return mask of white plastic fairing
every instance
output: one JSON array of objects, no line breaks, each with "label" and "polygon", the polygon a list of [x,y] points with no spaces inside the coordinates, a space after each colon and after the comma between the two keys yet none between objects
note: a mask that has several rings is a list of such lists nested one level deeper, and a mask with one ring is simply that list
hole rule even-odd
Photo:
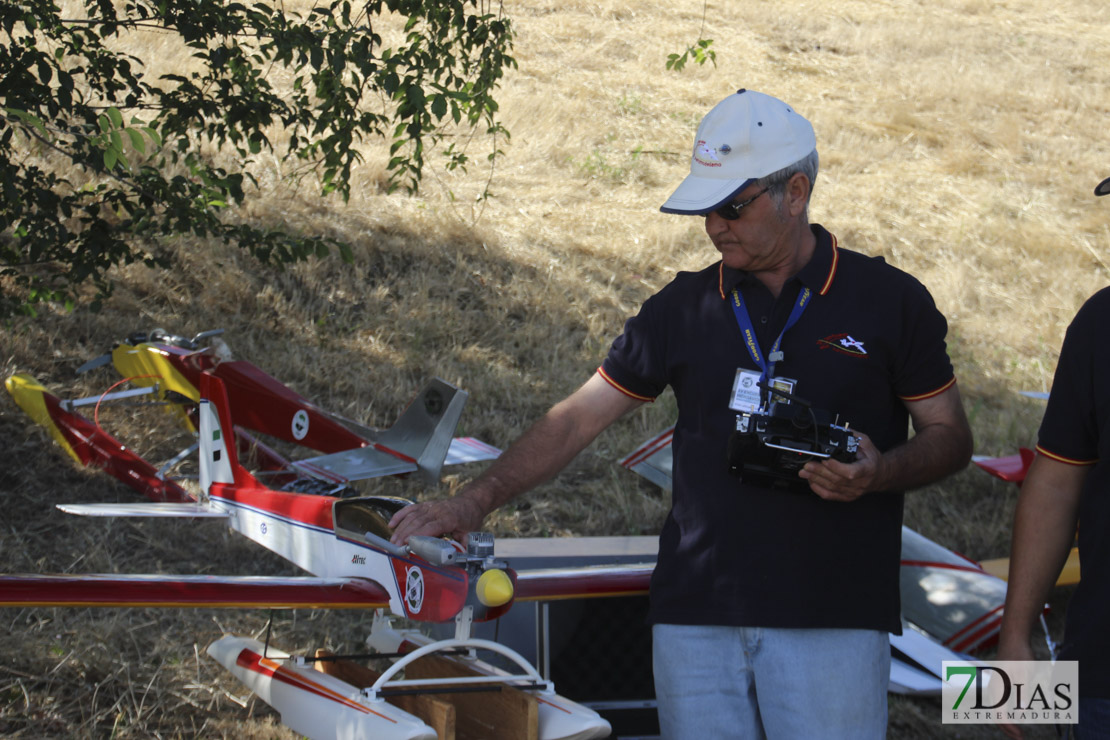
[{"label": "white plastic fairing", "polygon": [[[609,737],[612,731],[611,724],[592,709],[555,694],[552,688],[537,693],[538,701],[539,740],[590,740]],[[401,661],[411,660],[415,654],[431,649],[433,644],[440,650],[459,642],[468,645],[484,647],[509,658],[539,683],[545,683],[536,670],[524,658],[507,647],[482,640],[461,641],[455,640],[434,641],[418,630],[393,628],[391,620],[379,611],[375,617],[367,645],[380,652],[395,653],[403,650],[406,644],[411,649]],[[448,660],[455,660],[476,672],[493,678],[508,679],[510,675],[506,671],[474,657],[459,658],[452,656]],[[392,678],[386,671],[374,688],[381,688]]]},{"label": "white plastic fairing", "polygon": [[284,725],[314,740],[437,740],[434,730],[418,718],[384,701],[361,697],[357,688],[337,678],[306,667],[295,665],[286,653],[249,638],[226,635],[209,646],[207,652],[260,698],[279,712]]}]

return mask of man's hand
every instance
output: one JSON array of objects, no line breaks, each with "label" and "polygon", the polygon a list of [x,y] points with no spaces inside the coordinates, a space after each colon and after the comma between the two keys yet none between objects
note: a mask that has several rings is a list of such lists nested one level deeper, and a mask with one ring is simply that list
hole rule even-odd
[{"label": "man's hand", "polygon": [[475,480],[461,489],[453,498],[409,506],[396,513],[390,522],[393,544],[404,544],[413,535],[437,536],[447,534],[461,541],[466,534],[479,529],[485,516],[513,498],[548,480],[560,471],[607,426],[643,403],[642,399],[632,398],[606,381],[600,373],[595,373],[582,387],[550,409],[547,414],[534,424]]},{"label": "man's hand", "polygon": [[409,537],[416,535],[438,536],[446,534],[461,542],[467,533],[480,529],[485,513],[477,502],[464,496],[456,496],[449,499],[413,504],[398,511],[390,520],[389,525],[393,531],[391,541],[395,544],[402,545],[407,543]]},{"label": "man's hand", "polygon": [[882,465],[882,455],[867,435],[860,432],[853,432],[860,439],[857,451],[857,460],[851,463],[842,462],[831,458],[816,462],[807,463],[798,476],[807,480],[812,490],[823,499],[846,502],[853,501],[871,490],[876,490],[876,482],[879,478]]},{"label": "man's hand", "polygon": [[880,453],[867,435],[855,430],[860,441],[857,461],[849,464],[830,459],[808,463],[798,475],[808,481],[812,490],[824,499],[838,501],[852,501],[871,491],[903,491],[924,486],[965,467],[970,460],[972,448],[972,436],[957,389],[954,383],[944,391],[928,398],[904,402],[909,413],[915,433],[908,441]]},{"label": "man's hand", "polygon": [[[1018,641],[1011,645],[1007,645],[1004,641],[1000,640],[999,647],[995,660],[1000,661],[1031,661],[1036,659],[1034,653],[1027,640],[1023,641]],[[1002,723],[998,726],[1004,734],[1013,740],[1023,740],[1024,737],[1020,726]]]}]

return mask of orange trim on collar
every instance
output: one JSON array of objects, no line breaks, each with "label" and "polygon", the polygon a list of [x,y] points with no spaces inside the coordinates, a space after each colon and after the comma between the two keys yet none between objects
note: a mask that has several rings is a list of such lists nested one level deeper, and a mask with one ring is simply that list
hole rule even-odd
[{"label": "orange trim on collar", "polygon": [[925,400],[939,395],[955,385],[956,381],[956,377],[954,377],[941,387],[933,391],[927,393],[911,396],[899,396],[900,400],[911,402]]},{"label": "orange trim on collar", "polygon": [[826,295],[830,289],[837,269],[839,254],[838,246],[836,237],[830,233],[832,249],[832,260],[827,278],[818,295]]},{"label": "orange trim on collar", "polygon": [[654,402],[655,398],[653,397],[640,395],[632,392],[622,386],[605,373],[603,369],[599,367],[596,372],[608,383],[615,389],[627,396],[636,400],[647,402]]},{"label": "orange trim on collar", "polygon": [[1045,449],[1038,444],[1036,447],[1036,452],[1057,461],[1067,464],[1077,466],[1089,466],[1097,463],[1099,459],[1089,460],[1078,460],[1065,457],[1051,452]]},{"label": "orange trim on collar", "polygon": [[[829,272],[822,287],[818,292],[819,295],[826,295],[831,288],[837,269],[839,258],[839,252],[837,239],[834,235],[830,233],[831,240],[832,254],[831,262]],[[723,260],[720,260],[718,270],[718,288],[719,294],[722,300],[727,299],[723,287]]]}]

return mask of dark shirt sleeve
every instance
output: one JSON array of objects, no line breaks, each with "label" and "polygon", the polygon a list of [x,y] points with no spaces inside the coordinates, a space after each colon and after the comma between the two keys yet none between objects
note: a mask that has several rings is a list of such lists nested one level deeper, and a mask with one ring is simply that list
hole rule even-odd
[{"label": "dark shirt sleeve", "polygon": [[657,294],[646,301],[637,315],[627,320],[622,333],[614,341],[599,371],[607,381],[619,390],[634,398],[649,401],[653,400],[663,392],[667,385],[666,353],[660,324],[652,319],[663,299]]},{"label": "dark shirt sleeve", "polygon": [[1100,396],[1095,385],[1095,357],[1100,339],[1099,321],[1105,322],[1110,305],[1110,293],[1104,290],[1092,297],[1080,310],[1066,332],[1045,414],[1039,430],[1038,450],[1052,458],[1072,464],[1091,464],[1098,460],[1099,439],[1095,400]]},{"label": "dark shirt sleeve", "polygon": [[950,387],[955,381],[954,371],[946,349],[947,322],[925,287],[913,277],[908,275],[902,296],[904,302],[902,335],[898,344],[893,367],[892,387],[897,396],[905,401],[921,400],[937,395]]}]

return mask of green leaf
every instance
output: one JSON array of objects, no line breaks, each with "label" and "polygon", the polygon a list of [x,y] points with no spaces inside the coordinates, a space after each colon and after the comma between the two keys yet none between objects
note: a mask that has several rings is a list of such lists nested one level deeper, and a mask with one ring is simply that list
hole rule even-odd
[{"label": "green leaf", "polygon": [[49,140],[50,136],[41,119],[24,111],[12,108],[5,107],[4,109],[7,113],[16,117],[23,123],[32,127],[45,139]]},{"label": "green leaf", "polygon": [[437,117],[435,118],[440,119],[447,113],[447,101],[445,96],[441,94],[438,94],[432,97],[432,113]]},{"label": "green leaf", "polygon": [[131,142],[133,148],[141,154],[145,154],[145,140],[140,132],[132,128],[126,128],[125,130]]},{"label": "green leaf", "polygon": [[162,138],[156,129],[152,127],[147,126],[143,127],[143,131],[155,144],[159,149],[162,145]]}]

